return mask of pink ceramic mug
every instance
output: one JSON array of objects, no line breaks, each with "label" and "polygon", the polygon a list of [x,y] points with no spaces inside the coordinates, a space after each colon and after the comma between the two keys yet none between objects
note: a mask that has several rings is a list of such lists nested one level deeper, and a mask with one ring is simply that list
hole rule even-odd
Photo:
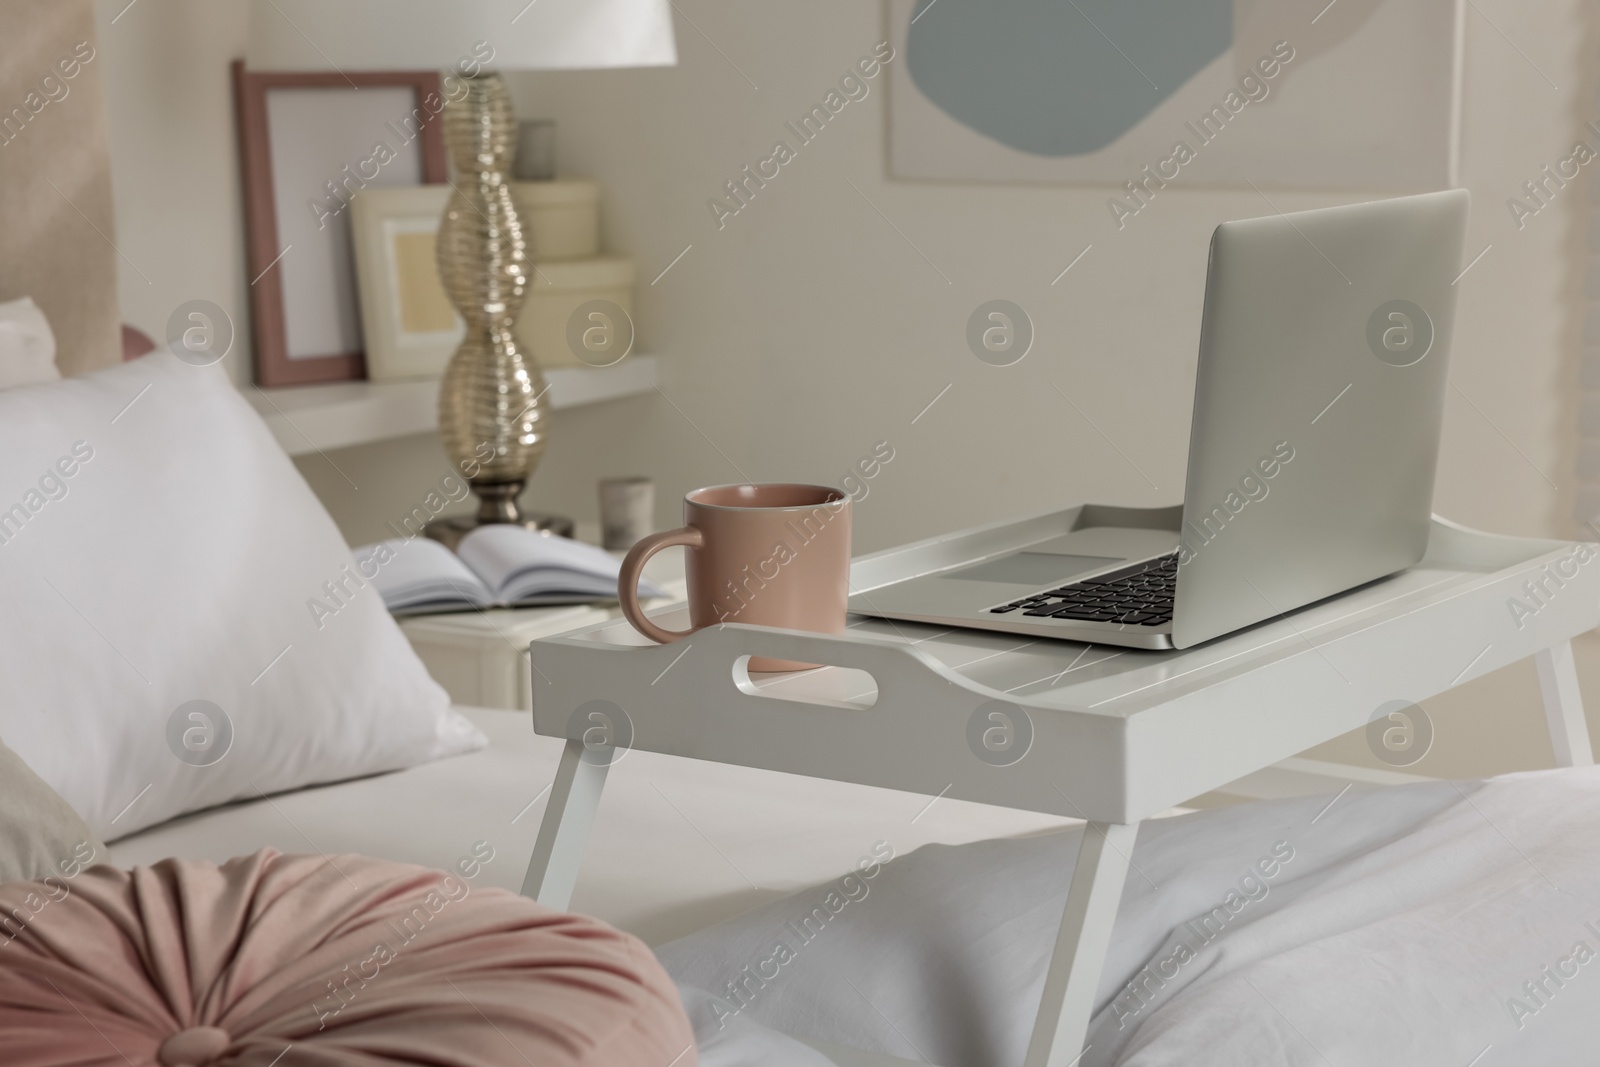
[{"label": "pink ceramic mug", "polygon": [[[845,629],[849,588],[850,545],[850,496],[837,488],[802,484],[741,484],[701,488],[684,497],[684,527],[643,538],[630,550],[620,569],[619,598],[624,617],[642,634],[662,644],[679,640],[706,626],[728,622],[837,634]],[[685,631],[664,630],[644,615],[636,595],[644,563],[662,548],[679,545],[687,546],[686,571],[691,627]],[[747,669],[760,672],[808,669],[816,665],[753,656]]]}]

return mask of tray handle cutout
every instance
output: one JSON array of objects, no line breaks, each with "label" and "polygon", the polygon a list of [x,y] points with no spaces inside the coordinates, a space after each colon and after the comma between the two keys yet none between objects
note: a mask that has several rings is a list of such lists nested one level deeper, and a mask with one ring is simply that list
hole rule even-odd
[{"label": "tray handle cutout", "polygon": [[872,674],[862,669],[822,664],[807,670],[772,673],[752,672],[748,668],[753,657],[747,654],[738,657],[733,663],[732,676],[735,686],[747,696],[811,704],[848,710],[868,710],[877,703],[879,692],[878,683]]}]

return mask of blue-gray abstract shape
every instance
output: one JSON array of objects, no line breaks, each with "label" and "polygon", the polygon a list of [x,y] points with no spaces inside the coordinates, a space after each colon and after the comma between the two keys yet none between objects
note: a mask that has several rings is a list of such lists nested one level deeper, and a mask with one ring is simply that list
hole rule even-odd
[{"label": "blue-gray abstract shape", "polygon": [[1015,149],[1041,156],[1062,157],[1098,151],[1122,136],[1199,71],[1232,46],[1233,0],[919,0],[913,14],[906,45],[907,72],[928,100],[962,124]]}]

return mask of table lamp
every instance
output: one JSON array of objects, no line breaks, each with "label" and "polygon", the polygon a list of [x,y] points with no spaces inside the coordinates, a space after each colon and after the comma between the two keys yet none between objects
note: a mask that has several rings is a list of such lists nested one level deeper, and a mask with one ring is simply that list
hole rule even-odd
[{"label": "table lamp", "polygon": [[253,0],[250,16],[248,63],[263,70],[449,70],[443,130],[457,177],[437,237],[438,265],[445,292],[465,323],[465,335],[446,368],[439,393],[439,425],[442,442],[455,468],[466,476],[480,504],[476,516],[437,520],[427,528],[428,535],[453,547],[465,533],[485,523],[513,523],[570,533],[569,520],[524,514],[517,499],[543,453],[549,431],[544,379],[532,355],[515,340],[513,329],[534,270],[508,180],[518,132],[510,97],[499,71],[664,66],[677,62],[669,0]]}]

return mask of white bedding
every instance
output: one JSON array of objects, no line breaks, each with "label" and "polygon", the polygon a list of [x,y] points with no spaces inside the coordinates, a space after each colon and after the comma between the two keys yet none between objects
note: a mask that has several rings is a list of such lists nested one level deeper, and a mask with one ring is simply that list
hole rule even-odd
[{"label": "white bedding", "polygon": [[[1148,824],[1140,835],[1084,1065],[1465,1065],[1489,1047],[1479,1065],[1577,1063],[1600,1043],[1600,859],[1600,768],[1411,787],[1232,807]],[[1080,829],[1046,816],[632,752],[614,766],[573,903],[652,942],[684,992],[708,1067],[817,1067],[826,1061],[773,1031],[963,1067],[1021,1063]],[[191,816],[113,843],[112,860],[125,866],[179,854],[220,860],[268,845],[288,851],[354,852],[447,868],[483,839],[495,848],[484,883],[519,888],[561,745],[533,735],[525,713],[468,710],[492,742],[486,750],[378,777],[307,790]],[[896,859],[843,890],[851,900],[730,1020],[729,986],[844,877],[892,849]],[[1204,944],[1191,924],[1207,917],[1220,932]]]},{"label": "white bedding", "polygon": [[[849,868],[873,842],[890,838],[909,847],[936,841],[958,842],[1057,829],[1070,822],[1052,817],[814,779],[801,778],[632,751],[613,765],[571,909],[604,919],[654,944],[717,922]],[[561,741],[535,736],[526,712],[460,708],[490,739],[486,749],[388,774],[285,794],[187,816],[112,843],[111,862],[126,867],[177,855],[219,861],[269,846],[290,852],[357,853],[449,870],[481,840],[495,850],[478,882],[519,891],[561,750]],[[686,1005],[696,1022],[701,1067],[827,1067],[828,1059],[753,1022],[720,1028],[703,992],[685,988]]]},{"label": "white bedding", "polygon": [[[1600,767],[1513,775],[1478,783],[1436,783],[1226,808],[1150,823],[1136,846],[1082,1067],[1232,1067],[1261,1064],[1327,1067],[1557,1065],[1593,1062],[1600,1035]],[[961,1067],[1014,1067],[1023,1057],[1081,828],[1061,834],[922,850],[888,866],[807,941],[791,925],[824,901],[825,883],[657,950],[678,983],[722,993],[719,1016],[817,1040]],[[792,957],[768,967],[779,941],[792,946]]]},{"label": "white bedding", "polygon": [[[943,799],[929,805],[930,797],[630,751],[612,769],[572,903],[573,910],[600,917],[657,945],[847,870],[875,840],[889,839],[905,850],[930,842],[963,842],[1070,826],[1069,820]],[[489,748],[389,774],[289,793],[184,817],[111,843],[111,861],[125,867],[177,855],[219,861],[269,845],[287,852],[354,852],[448,870],[481,839],[496,849],[480,883],[520,890],[562,744],[534,734],[526,712],[461,709],[490,739]]]},{"label": "white bedding", "polygon": [[194,365],[163,349],[136,360],[60,381],[0,390],[0,650],[0,737],[103,838],[129,833],[234,800],[418,764],[480,747],[484,740],[451,706],[354,564],[333,519],[220,365]]}]

